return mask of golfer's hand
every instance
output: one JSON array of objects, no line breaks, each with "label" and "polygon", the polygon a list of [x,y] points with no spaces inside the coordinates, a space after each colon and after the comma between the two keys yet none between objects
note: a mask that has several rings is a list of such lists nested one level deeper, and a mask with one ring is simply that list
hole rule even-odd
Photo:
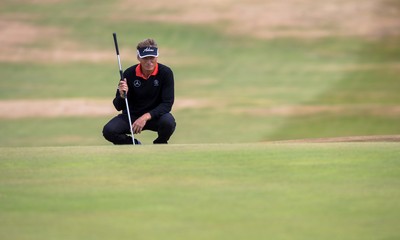
[{"label": "golfer's hand", "polygon": [[126,80],[126,78],[125,78],[119,82],[118,89],[121,97],[124,98],[125,98],[125,94],[129,93],[128,92],[128,86]]},{"label": "golfer's hand", "polygon": [[147,121],[151,119],[151,115],[148,113],[146,113],[136,120],[132,125],[132,129],[134,134],[140,134],[144,127]]}]

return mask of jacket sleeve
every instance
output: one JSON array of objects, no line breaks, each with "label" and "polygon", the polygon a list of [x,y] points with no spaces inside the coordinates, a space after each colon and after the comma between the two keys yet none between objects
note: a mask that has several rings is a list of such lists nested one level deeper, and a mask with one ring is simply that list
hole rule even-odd
[{"label": "jacket sleeve", "polygon": [[124,110],[125,108],[125,103],[124,98],[121,97],[119,93],[119,90],[117,89],[115,98],[113,100],[113,104],[116,110],[119,111]]},{"label": "jacket sleeve", "polygon": [[172,108],[174,101],[174,78],[172,70],[168,69],[164,80],[165,80],[164,84],[162,85],[161,100],[160,104],[152,110],[149,112],[152,118],[158,118],[166,113],[170,112]]}]

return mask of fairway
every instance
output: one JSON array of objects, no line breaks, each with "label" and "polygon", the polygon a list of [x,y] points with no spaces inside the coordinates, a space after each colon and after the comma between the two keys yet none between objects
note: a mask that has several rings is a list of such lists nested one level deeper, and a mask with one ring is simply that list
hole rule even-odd
[{"label": "fairway", "polygon": [[[137,42],[149,37],[155,38],[160,46],[160,62],[173,68],[175,80],[175,101],[172,112],[177,122],[176,131],[170,140],[172,144],[244,143],[311,138],[323,138],[376,135],[396,135],[400,133],[400,78],[400,5],[397,1],[383,0],[302,0],[262,1],[212,0],[196,1],[156,0],[146,3],[146,8],[136,7],[143,3],[138,0],[56,0],[2,0],[0,6],[0,147],[89,146],[111,145],[102,137],[101,128],[117,113],[112,104],[119,76],[112,34],[117,32],[123,69],[137,63],[135,48]],[[145,133],[137,137],[145,144],[151,144],[156,136]]]},{"label": "fairway", "polygon": [[398,239],[400,235],[398,229],[400,222],[399,188],[400,182],[400,143],[369,143],[269,143],[247,144],[205,144],[158,146],[116,147],[66,147],[0,148],[0,238],[17,240],[28,239],[97,239],[257,239],[326,239],[355,240]]}]

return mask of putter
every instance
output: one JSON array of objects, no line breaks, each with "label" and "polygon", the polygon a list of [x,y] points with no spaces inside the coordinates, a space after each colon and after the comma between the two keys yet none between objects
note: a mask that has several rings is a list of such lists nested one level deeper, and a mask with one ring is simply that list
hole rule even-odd
[{"label": "putter", "polygon": [[[115,46],[119,68],[120,79],[122,80],[124,79],[123,74],[123,72],[120,58],[118,44],[117,40],[117,36],[116,33],[113,33],[113,37]],[[127,94],[124,90],[124,96],[123,96],[125,100],[127,112],[128,117],[130,126],[130,129],[132,140],[133,145],[135,145],[135,141],[132,127],[132,123],[130,113],[127,97]]]}]

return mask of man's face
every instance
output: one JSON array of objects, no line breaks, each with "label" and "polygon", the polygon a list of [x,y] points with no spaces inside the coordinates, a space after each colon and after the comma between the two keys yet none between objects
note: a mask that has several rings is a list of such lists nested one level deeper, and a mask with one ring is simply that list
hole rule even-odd
[{"label": "man's face", "polygon": [[142,70],[145,71],[153,71],[157,62],[158,58],[156,57],[148,56],[150,57],[139,58],[138,56],[138,59],[142,67]]}]

